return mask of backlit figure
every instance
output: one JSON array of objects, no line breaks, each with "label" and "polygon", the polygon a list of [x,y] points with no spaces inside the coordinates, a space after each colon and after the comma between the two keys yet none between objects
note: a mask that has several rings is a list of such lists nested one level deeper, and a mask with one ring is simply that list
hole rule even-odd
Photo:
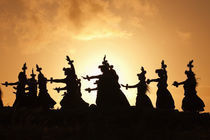
[{"label": "backlit figure", "polygon": [[178,82],[176,81],[172,84],[177,87],[180,85],[183,85],[184,89],[184,96],[185,96],[182,101],[182,107],[183,111],[188,112],[186,111],[193,112],[197,112],[204,111],[205,104],[204,103],[197,95],[196,86],[197,88],[197,83],[194,72],[192,71],[193,65],[193,61],[194,60],[190,61],[188,65],[187,65],[189,68],[188,72],[186,69],[185,73],[187,77],[188,78],[184,81],[182,82]]}]

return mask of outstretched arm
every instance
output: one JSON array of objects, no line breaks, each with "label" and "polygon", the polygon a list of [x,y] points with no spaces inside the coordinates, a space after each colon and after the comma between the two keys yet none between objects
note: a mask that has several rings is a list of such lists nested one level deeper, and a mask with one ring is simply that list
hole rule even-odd
[{"label": "outstretched arm", "polygon": [[92,79],[99,79],[101,75],[91,76],[89,77],[88,75],[85,77],[82,76],[82,78],[88,80],[88,81]]},{"label": "outstretched arm", "polygon": [[171,85],[173,85],[177,87],[180,85],[186,84],[185,83],[185,81],[181,82],[173,81],[175,82]]},{"label": "outstretched arm", "polygon": [[156,79],[148,79],[147,81],[148,85],[150,82],[159,82],[160,79],[158,78]]},{"label": "outstretched arm", "polygon": [[50,80],[46,80],[49,81],[51,82],[49,83],[54,83],[52,82],[59,83],[65,83],[65,79],[53,79],[52,76]]},{"label": "outstretched arm", "polygon": [[67,90],[67,87],[61,87],[63,88],[59,87],[58,88],[54,88],[54,91],[55,89],[58,93],[62,90]]},{"label": "outstretched arm", "polygon": [[138,86],[138,84],[134,85],[130,85],[126,84],[126,85],[121,84],[121,86],[126,88],[126,90],[129,88],[137,88]]},{"label": "outstretched arm", "polygon": [[7,86],[5,87],[9,86],[18,85],[19,82],[10,83],[6,82],[1,84]]},{"label": "outstretched arm", "polygon": [[92,91],[98,90],[98,88],[91,88],[93,89],[89,88],[86,88],[85,91],[88,91],[90,93]]}]

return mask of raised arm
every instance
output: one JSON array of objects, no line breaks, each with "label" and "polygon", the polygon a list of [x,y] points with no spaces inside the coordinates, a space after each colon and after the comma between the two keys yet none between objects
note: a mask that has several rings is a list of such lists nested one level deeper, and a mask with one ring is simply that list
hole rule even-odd
[{"label": "raised arm", "polygon": [[54,91],[55,89],[58,93],[62,90],[67,90],[67,87],[62,87],[64,88],[59,87],[58,88],[54,88]]},{"label": "raised arm", "polygon": [[75,75],[76,75],[75,67],[74,67],[73,63],[74,62],[70,63],[71,68]]},{"label": "raised arm", "polygon": [[66,57],[66,61],[67,59],[68,63],[71,67],[71,68],[75,75],[76,75],[75,67],[74,67],[73,63],[74,61],[69,58],[71,57],[67,56]]}]

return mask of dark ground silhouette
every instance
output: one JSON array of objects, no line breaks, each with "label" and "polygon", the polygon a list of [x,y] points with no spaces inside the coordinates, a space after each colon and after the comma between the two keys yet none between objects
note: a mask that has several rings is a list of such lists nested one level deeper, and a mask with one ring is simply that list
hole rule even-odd
[{"label": "dark ground silhouette", "polygon": [[210,140],[210,115],[207,113],[197,114],[199,113],[186,113],[174,111],[160,111],[156,110],[150,111],[136,111],[135,107],[131,107],[127,110],[117,110],[110,112],[103,113],[95,108],[91,108],[85,111],[83,110],[74,112],[74,111],[51,110],[47,111],[33,110],[26,110],[22,109],[16,110],[9,108],[0,109],[0,138],[3,140],[39,140],[105,140],[158,140]]}]

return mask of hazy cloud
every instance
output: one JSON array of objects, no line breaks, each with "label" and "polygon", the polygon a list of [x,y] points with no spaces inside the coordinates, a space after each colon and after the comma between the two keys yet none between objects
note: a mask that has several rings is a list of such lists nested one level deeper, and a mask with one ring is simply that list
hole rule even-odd
[{"label": "hazy cloud", "polygon": [[132,33],[129,28],[143,28],[143,24],[142,22],[145,16],[154,16],[158,9],[147,0],[133,0],[129,1],[125,0],[59,0],[61,1],[53,0],[38,0],[34,1],[30,0],[0,0],[0,34],[2,38],[0,44],[0,48],[12,47],[16,46],[20,47],[23,52],[28,53],[33,49],[33,52],[36,52],[43,48],[50,45],[54,42],[65,40],[71,41],[71,39],[85,40],[98,39],[96,38],[128,37],[132,35]]},{"label": "hazy cloud", "polygon": [[179,38],[183,41],[189,41],[191,38],[192,34],[189,32],[177,30],[176,32]]}]

